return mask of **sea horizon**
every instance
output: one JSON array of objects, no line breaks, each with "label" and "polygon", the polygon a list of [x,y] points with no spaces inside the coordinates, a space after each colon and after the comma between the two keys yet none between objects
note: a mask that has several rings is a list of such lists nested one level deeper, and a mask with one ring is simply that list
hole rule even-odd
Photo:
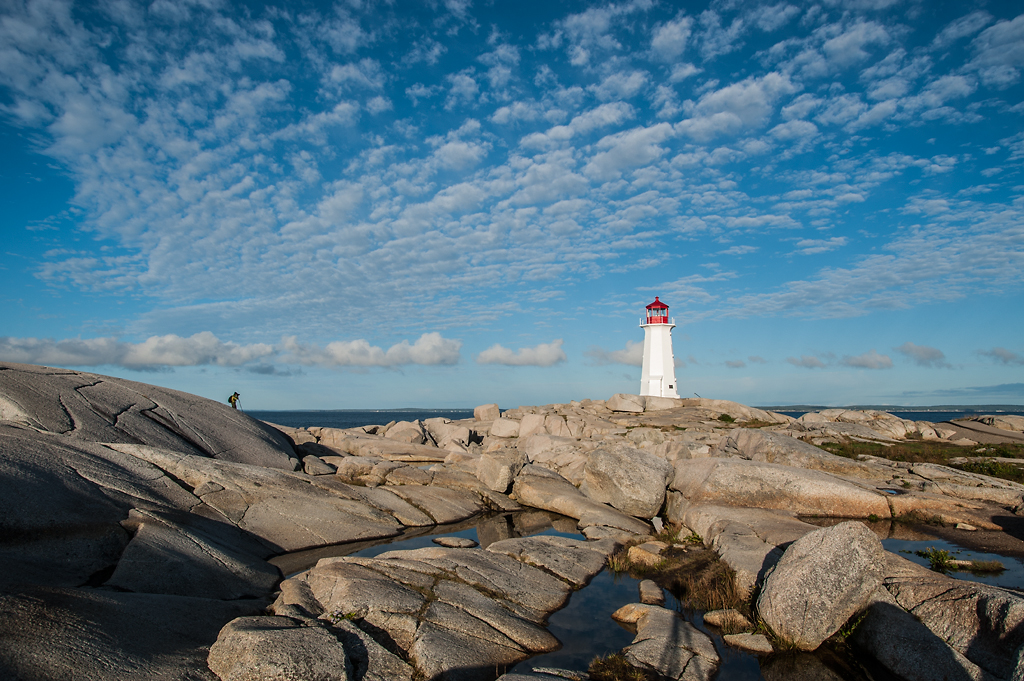
[{"label": "sea horizon", "polygon": [[[248,415],[263,421],[292,428],[313,427],[352,428],[370,425],[383,425],[393,421],[409,421],[440,417],[457,420],[473,418],[473,408],[406,408],[393,409],[252,410],[244,410]],[[881,410],[901,418],[939,423],[956,419],[988,414],[1024,415],[1024,405],[943,405],[921,406],[883,405],[863,405],[840,407],[812,405],[788,405],[780,407],[754,407],[783,414],[797,418],[805,413],[827,409]]]}]

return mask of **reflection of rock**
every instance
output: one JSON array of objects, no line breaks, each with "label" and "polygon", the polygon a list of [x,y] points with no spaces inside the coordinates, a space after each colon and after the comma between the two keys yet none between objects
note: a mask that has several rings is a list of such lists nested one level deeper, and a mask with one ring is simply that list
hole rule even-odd
[{"label": "reflection of rock", "polygon": [[814,655],[807,653],[796,653],[785,655],[776,655],[761,662],[761,673],[766,681],[842,681],[843,677],[833,671],[823,663]]},{"label": "reflection of rock", "polygon": [[800,649],[813,650],[834,633],[852,616],[863,609],[880,586],[883,572],[883,550],[877,537],[859,522],[851,521],[829,528],[818,529],[805,535],[790,546],[765,580],[757,602],[757,609],[761,618],[776,636]]},{"label": "reflection of rock", "polygon": [[476,531],[479,543],[482,548],[486,548],[494,542],[510,538],[515,536],[513,528],[513,520],[511,516],[505,515],[500,515],[483,519],[476,525]]}]

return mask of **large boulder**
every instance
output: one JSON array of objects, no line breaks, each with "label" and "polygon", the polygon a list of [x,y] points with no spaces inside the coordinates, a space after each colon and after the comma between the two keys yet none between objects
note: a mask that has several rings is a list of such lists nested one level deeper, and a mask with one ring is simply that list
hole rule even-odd
[{"label": "large boulder", "polygon": [[400,421],[388,429],[383,436],[387,439],[409,444],[418,445],[424,444],[427,440],[427,436],[422,426],[418,421],[414,422]]},{"label": "large boulder", "polygon": [[143,443],[183,453],[294,471],[293,446],[283,434],[270,426],[224,404],[178,391],[96,374],[22,364],[0,363],[0,419],[48,432],[61,434],[74,441],[110,443]]},{"label": "large boulder", "polygon": [[666,487],[674,475],[674,469],[668,462],[654,455],[626,445],[612,445],[600,447],[591,453],[584,467],[584,480],[580,490],[592,499],[612,506],[634,517],[650,518],[656,516],[664,503]]},{"label": "large boulder", "polygon": [[486,452],[481,454],[477,461],[476,475],[480,482],[492,490],[506,495],[510,490],[518,473],[528,462],[527,456],[517,449],[506,448],[493,452]]},{"label": "large boulder", "polygon": [[802,650],[814,650],[853,616],[867,607],[882,583],[885,562],[884,551],[876,535],[858,521],[848,521],[832,527],[816,530],[805,535],[790,546],[765,581],[757,601],[757,609],[762,620],[779,638]]}]

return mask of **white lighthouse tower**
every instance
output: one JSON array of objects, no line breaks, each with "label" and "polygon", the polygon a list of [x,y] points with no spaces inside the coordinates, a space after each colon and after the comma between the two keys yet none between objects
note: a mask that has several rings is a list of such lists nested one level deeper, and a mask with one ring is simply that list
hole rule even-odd
[{"label": "white lighthouse tower", "polygon": [[674,357],[672,348],[671,329],[676,326],[668,318],[668,307],[656,297],[655,301],[646,306],[646,323],[640,323],[645,333],[643,353],[642,372],[640,395],[679,398],[674,370]]}]

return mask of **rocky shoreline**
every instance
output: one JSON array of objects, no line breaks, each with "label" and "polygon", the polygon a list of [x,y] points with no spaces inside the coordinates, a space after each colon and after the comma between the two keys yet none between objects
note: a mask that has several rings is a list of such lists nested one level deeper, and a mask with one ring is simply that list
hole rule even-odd
[{"label": "rocky shoreline", "polygon": [[[1012,417],[952,427],[900,419],[883,412],[824,410],[797,419],[721,400],[646,398],[632,395],[502,411],[484,404],[466,421],[432,419],[351,429],[289,428],[261,423],[223,405],[172,390],[88,373],[0,363],[0,547],[5,567],[0,578],[0,677],[20,679],[493,679],[520,660],[560,645],[543,625],[624,546],[650,546],[655,523],[668,523],[696,536],[735,572],[736,586],[751,598],[757,631],[733,634],[730,644],[767,654],[776,649],[812,650],[848,624],[856,653],[903,679],[1016,679],[1024,677],[1024,599],[1015,592],[944,577],[887,552],[860,520],[915,519],[999,533],[1024,513],[1024,485],[943,466],[834,456],[818,446],[835,441],[898,443],[908,438],[965,445],[1024,439],[1024,425]],[[489,512],[539,508],[573,518],[585,538],[500,537],[483,548],[453,546],[386,552],[374,558],[332,557],[285,579],[270,558],[320,547],[394,537],[406,530],[458,522]],[[642,603],[615,615],[637,631],[624,655],[636,666],[673,679],[711,679],[720,655],[707,636],[658,604]],[[825,529],[803,521],[801,515],[845,520]],[[505,680],[553,677],[513,672]]]}]

